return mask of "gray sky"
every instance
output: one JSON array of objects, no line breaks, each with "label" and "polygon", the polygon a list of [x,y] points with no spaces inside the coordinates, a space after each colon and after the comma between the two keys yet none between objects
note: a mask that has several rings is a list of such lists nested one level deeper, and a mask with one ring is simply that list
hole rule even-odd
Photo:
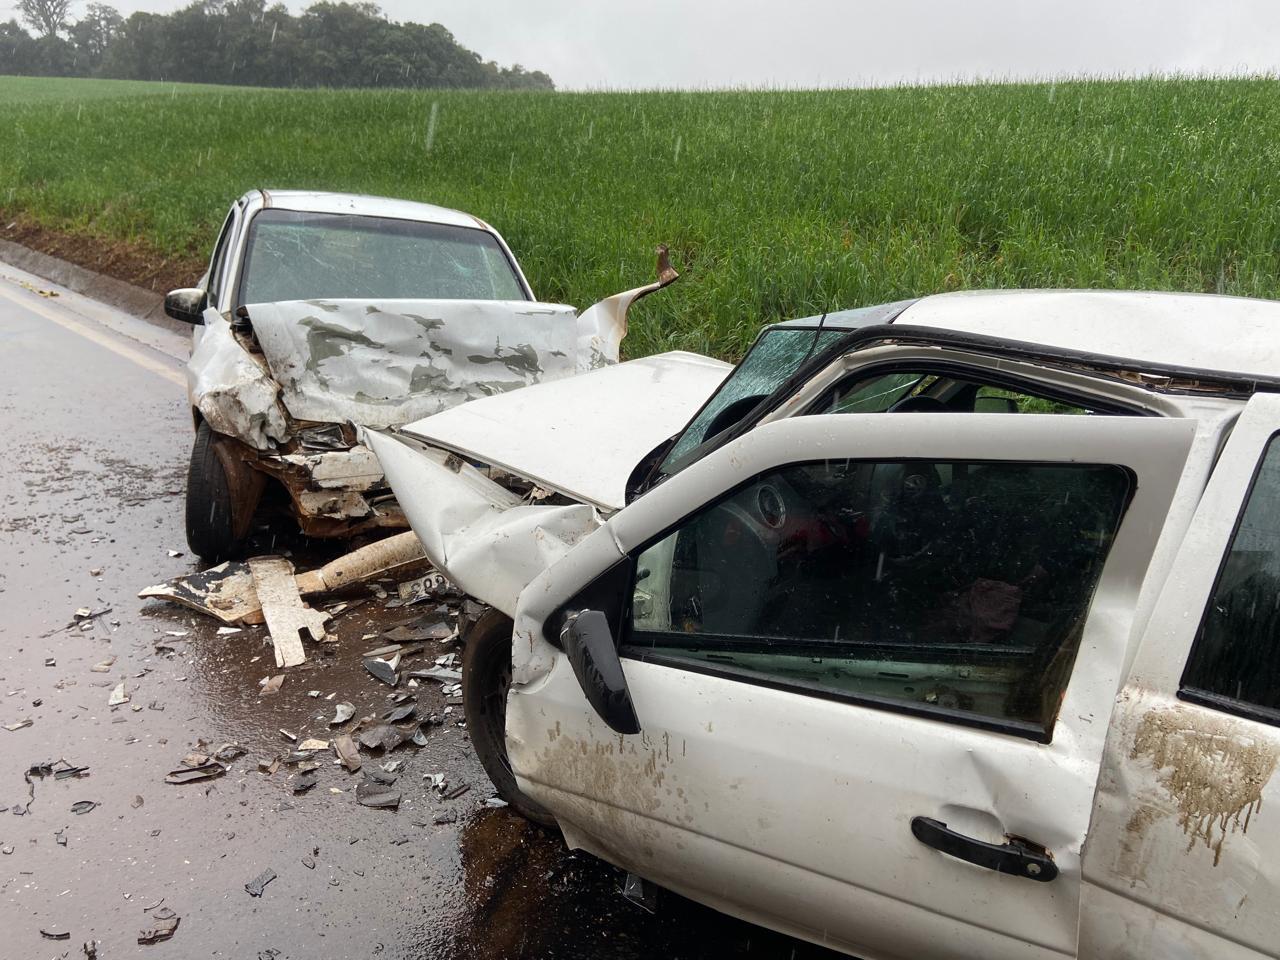
[{"label": "gray sky", "polygon": [[[780,86],[846,86],[943,79],[1050,77],[1068,74],[1131,74],[1158,71],[1201,72],[1280,72],[1280,3],[1268,0],[888,0],[569,0],[380,0],[390,19],[443,23],[464,44],[487,58],[549,72],[561,88]],[[184,5],[176,0],[120,0],[115,4],[124,14],[139,9],[165,13]],[[0,11],[13,6],[13,0],[0,0]],[[307,4],[291,2],[294,11]]]}]

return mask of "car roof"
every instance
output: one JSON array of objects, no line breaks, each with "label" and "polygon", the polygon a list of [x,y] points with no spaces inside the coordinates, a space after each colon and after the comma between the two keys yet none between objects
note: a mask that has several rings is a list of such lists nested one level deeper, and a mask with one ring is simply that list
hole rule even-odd
[{"label": "car roof", "polygon": [[304,212],[372,216],[484,229],[494,233],[488,224],[473,215],[460,211],[430,204],[393,198],[333,192],[261,189],[264,207]]},{"label": "car roof", "polygon": [[[1280,301],[1202,294],[1092,290],[986,290],[948,293],[876,307],[829,313],[823,326],[850,330],[876,323],[892,323],[955,332],[1094,357],[1109,357],[1134,361],[1134,365],[1237,374],[1271,380],[1280,372]],[[790,321],[780,326],[816,326],[819,316]]]}]

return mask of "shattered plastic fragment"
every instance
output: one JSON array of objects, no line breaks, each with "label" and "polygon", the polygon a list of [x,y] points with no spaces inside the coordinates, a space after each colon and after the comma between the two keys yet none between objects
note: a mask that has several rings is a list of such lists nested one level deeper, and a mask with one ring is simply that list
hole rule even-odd
[{"label": "shattered plastic fragment", "polygon": [[4,729],[11,732],[17,731],[23,729],[32,725],[33,721],[30,718],[4,725]]},{"label": "shattered plastic fragment", "polygon": [[361,767],[362,763],[353,739],[350,735],[343,734],[333,740],[333,750],[344,767],[351,773],[357,772]]},{"label": "shattered plastic fragment", "polygon": [[329,741],[312,738],[310,738],[301,742],[298,747],[298,751],[316,751],[329,749]]},{"label": "shattered plastic fragment", "polygon": [[329,722],[329,726],[338,726],[350,720],[354,715],[355,709],[352,703],[346,701],[336,704],[334,717]]},{"label": "shattered plastic fragment", "polygon": [[201,765],[175,770],[166,775],[165,782],[171,784],[183,784],[211,779],[222,776],[226,771],[225,767],[215,761],[209,761]]},{"label": "shattered plastic fragment", "polygon": [[70,939],[70,932],[60,927],[52,927],[48,929],[41,928],[39,932],[46,939],[58,941]]},{"label": "shattered plastic fragment", "polygon": [[299,795],[308,791],[316,785],[317,781],[317,774],[313,771],[307,771],[298,775],[293,782],[292,790],[295,795]]},{"label": "shattered plastic fragment", "polygon": [[154,944],[169,940],[174,934],[180,923],[180,918],[175,915],[162,918],[157,914],[154,918],[154,925],[151,929],[140,932],[137,939],[138,944],[148,945]]},{"label": "shattered plastic fragment", "polygon": [[71,809],[72,814],[82,815],[92,811],[101,804],[95,801],[82,800],[72,804]]},{"label": "shattered plastic fragment", "polygon": [[261,696],[277,693],[281,688],[285,678],[285,674],[279,674],[260,681],[261,690],[260,695]]},{"label": "shattered plastic fragment", "polygon": [[268,868],[244,886],[246,890],[252,897],[261,897],[263,893],[265,886],[277,877],[276,871]]},{"label": "shattered plastic fragment", "polygon": [[378,658],[368,658],[363,661],[366,670],[378,680],[394,688],[400,680],[397,671],[399,663],[399,655],[389,661]]},{"label": "shattered plastic fragment", "polygon": [[362,805],[375,808],[393,809],[398,808],[401,798],[401,793],[375,781],[365,780],[358,785],[356,792],[357,801]]},{"label": "shattered plastic fragment", "polygon": [[121,681],[113,690],[109,698],[108,705],[113,706],[121,705],[130,701],[130,697],[127,693],[124,681]]},{"label": "shattered plastic fragment", "polygon": [[394,727],[384,724],[360,732],[359,741],[366,749],[382,749],[389,752],[400,746],[406,739],[406,735]]},{"label": "shattered plastic fragment", "polygon": [[383,715],[383,719],[389,723],[398,723],[412,718],[416,713],[417,707],[416,703],[407,703],[391,710]]}]

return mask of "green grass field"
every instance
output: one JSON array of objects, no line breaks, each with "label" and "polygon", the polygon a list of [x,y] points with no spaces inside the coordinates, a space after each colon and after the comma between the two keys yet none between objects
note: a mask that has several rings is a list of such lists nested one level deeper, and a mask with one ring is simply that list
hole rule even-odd
[{"label": "green grass field", "polygon": [[[205,252],[230,200],[251,186],[328,188],[408,197],[466,209],[494,223],[513,246],[540,298],[582,305],[650,278],[654,244],[669,241],[682,283],[638,306],[626,350],[633,356],[676,347],[735,357],[763,322],[954,288],[1067,286],[1172,289],[1280,296],[1280,86],[1276,80],[1156,80],[815,92],[533,93],[274,91],[93,81],[0,79],[0,208],[66,230],[144,242],[158,251]],[[427,142],[433,105],[438,120]]]}]

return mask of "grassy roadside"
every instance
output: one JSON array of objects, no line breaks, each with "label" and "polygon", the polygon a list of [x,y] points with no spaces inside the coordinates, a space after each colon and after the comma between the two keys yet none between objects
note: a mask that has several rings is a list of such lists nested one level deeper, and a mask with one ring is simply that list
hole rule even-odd
[{"label": "grassy roadside", "polygon": [[764,322],[820,310],[965,287],[1078,286],[1175,289],[1280,297],[1280,82],[1272,80],[1156,80],[898,89],[871,91],[584,94],[263,90],[0,78],[0,163],[0,210],[45,228],[123,244],[174,262],[190,263],[204,255],[229,200],[251,186],[330,188],[402,196],[460,207],[495,223],[516,250],[540,298],[582,304],[649,278],[654,244],[670,242],[684,281],[639,306],[627,348],[632,355],[679,347],[733,357]]}]

